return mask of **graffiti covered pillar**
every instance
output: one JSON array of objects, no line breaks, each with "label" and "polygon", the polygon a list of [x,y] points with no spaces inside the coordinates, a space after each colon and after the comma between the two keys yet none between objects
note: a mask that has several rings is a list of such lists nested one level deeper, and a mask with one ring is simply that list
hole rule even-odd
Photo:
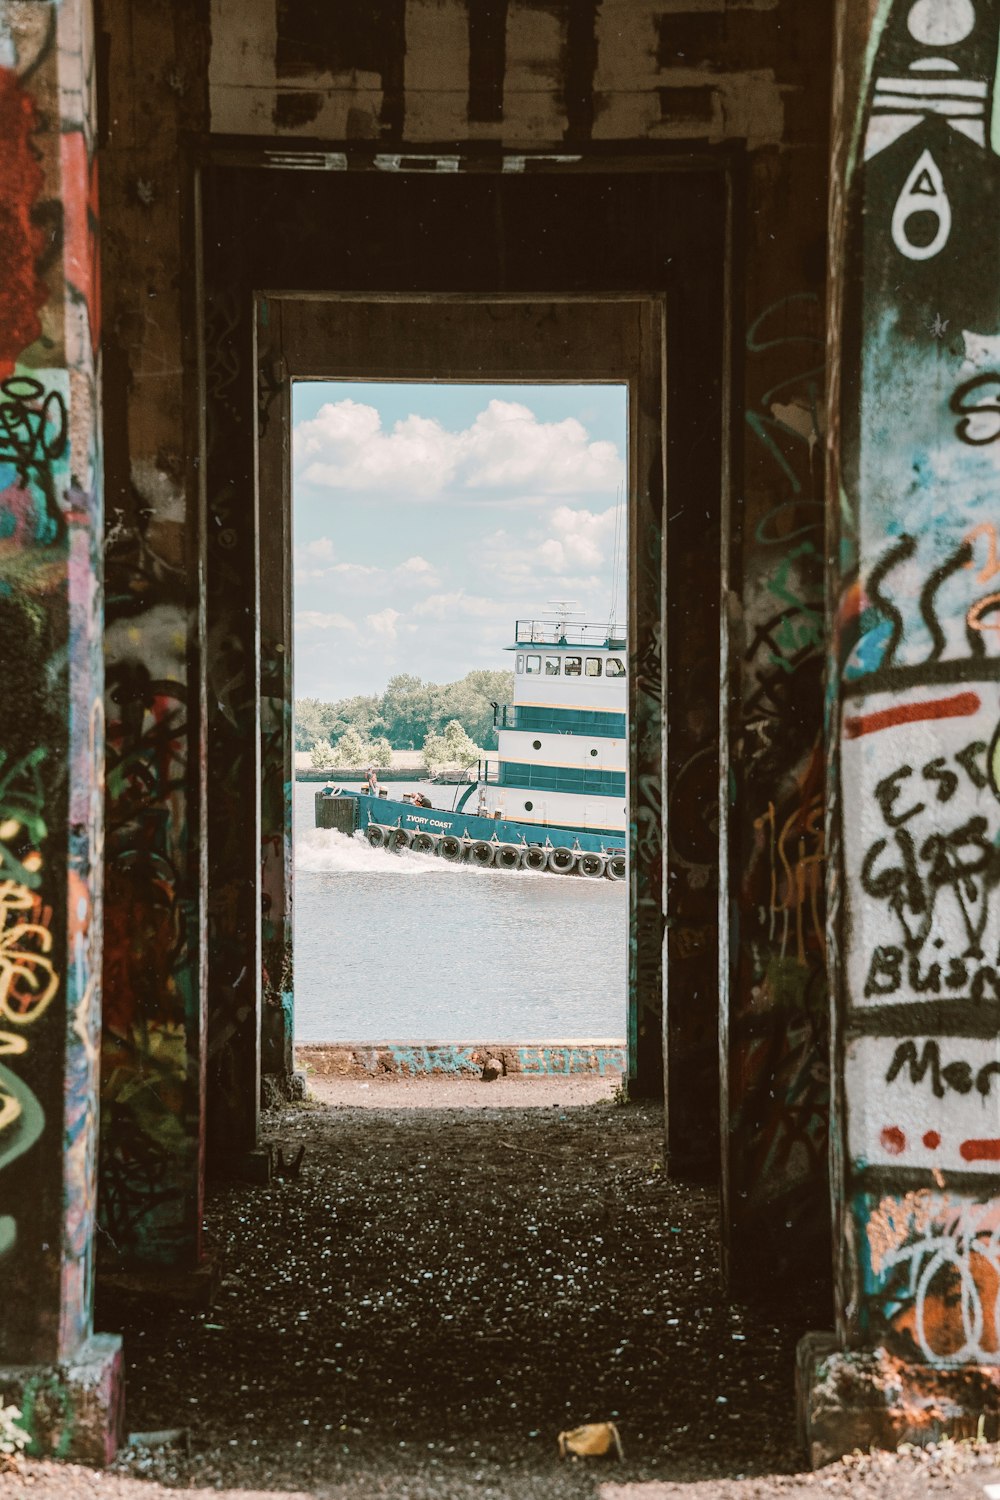
[{"label": "graffiti covered pillar", "polygon": [[34,1451],[103,1464],[113,1455],[121,1432],[122,1359],[119,1338],[93,1335],[92,1306],[101,940],[103,739],[101,633],[101,477],[99,443],[98,316],[93,144],[93,42],[89,0],[62,0],[62,4],[0,4],[0,124],[5,146],[0,175],[0,241],[4,271],[0,294],[0,681],[5,687],[0,732],[0,1298],[0,1402],[18,1405]]},{"label": "graffiti covered pillar", "polygon": [[[104,378],[106,510],[107,850],[100,1194],[102,1272],[141,1266],[190,1270],[200,1259],[204,1170],[206,977],[204,839],[205,778],[201,590],[203,575],[198,459],[200,431],[194,339],[195,251],[193,171],[181,140],[205,126],[202,56],[206,43],[198,0],[103,0],[106,120],[100,163],[104,227]],[[133,64],[136,57],[163,59],[153,79]]]},{"label": "graffiti covered pillar", "polygon": [[824,510],[823,483],[824,303],[832,4],[801,6],[775,30],[775,55],[796,59],[788,77],[790,131],[785,145],[747,154],[745,268],[740,292],[742,349],[732,356],[742,377],[742,429],[735,422],[726,620],[729,673],[724,734],[724,891],[729,919],[722,937],[723,1200],[727,1266],[732,1286],[757,1297],[770,1286],[804,1285],[829,1274],[829,1197],[826,1173],[828,1010],[824,970],[823,809]]},{"label": "graffiti covered pillar", "polygon": [[831,330],[840,382],[834,394],[831,453],[840,534],[830,598],[838,613],[830,661],[831,811],[831,976],[835,1001],[834,1185],[838,1323],[835,1341],[811,1335],[800,1350],[801,1414],[814,1463],[860,1447],[939,1433],[974,1433],[981,1414],[996,1437],[1000,1392],[1000,603],[1000,97],[996,88],[1000,5],[992,0],[844,0],[840,27],[845,84],[836,137],[835,262],[837,294]]},{"label": "graffiti covered pillar", "polygon": [[[264,736],[272,747],[280,738],[274,711],[283,705],[286,667],[272,660],[262,665],[259,507],[252,436],[260,397],[259,430],[267,425],[267,381],[256,382],[254,300],[247,245],[234,245],[215,229],[217,176],[205,172],[205,353],[207,488],[206,605],[208,706],[206,753],[212,797],[207,808],[208,941],[211,958],[208,1045],[207,1159],[209,1171],[219,1177],[262,1170],[263,1158],[257,1159],[262,1046],[262,895],[276,894],[277,924],[268,926],[268,1007],[269,1065],[278,1072],[284,1055],[284,1006],[274,1007],[270,968],[276,969],[279,988],[290,980],[281,970],[285,947],[281,925],[288,888],[284,864],[274,882],[262,835],[262,801],[268,816],[267,835],[274,835],[282,750],[262,768]],[[272,591],[265,610],[271,647],[274,612]]]},{"label": "graffiti covered pillar", "polygon": [[294,1070],[292,843],[294,772],[292,652],[292,609],[291,384],[282,348],[282,303],[262,297],[257,306],[258,454],[260,525],[260,664],[261,1008],[260,1072],[271,1098],[285,1097],[292,1090]]}]

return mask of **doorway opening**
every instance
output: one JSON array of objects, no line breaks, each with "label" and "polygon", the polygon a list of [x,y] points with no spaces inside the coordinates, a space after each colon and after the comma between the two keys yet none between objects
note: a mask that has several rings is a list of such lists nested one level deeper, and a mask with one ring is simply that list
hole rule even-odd
[{"label": "doorway opening", "polygon": [[[285,461],[293,381],[338,378],[628,382],[630,398],[630,655],[630,854],[628,1084],[630,1095],[662,1100],[668,1051],[667,1125],[671,1160],[696,1152],[711,1160],[718,1135],[716,865],[686,847],[677,861],[663,832],[669,801],[663,725],[669,715],[675,769],[714,743],[718,720],[720,497],[728,481],[724,458],[727,338],[727,161],[620,162],[509,173],[305,172],[229,156],[209,164],[205,174],[207,617],[214,669],[209,698],[207,774],[224,780],[229,795],[208,805],[209,939],[219,1000],[209,1026],[211,1140],[242,1143],[254,1140],[253,1093],[234,1089],[231,1079],[259,1071],[282,1088],[294,1075],[291,951],[291,751],[291,544]],[[680,1000],[665,1020],[665,969]],[[251,958],[246,945],[256,929],[260,946]]]},{"label": "doorway opening", "polygon": [[[561,799],[579,809],[575,835],[563,840],[570,861],[594,853],[602,880],[611,857],[622,861],[615,873],[627,875],[629,922],[625,1067],[635,1055],[636,1021],[647,988],[660,1009],[662,925],[658,884],[653,905],[648,888],[661,872],[650,868],[649,849],[659,847],[661,811],[656,786],[648,775],[635,776],[636,755],[657,754],[656,769],[661,771],[662,737],[659,689],[642,669],[657,654],[656,623],[661,606],[662,562],[649,543],[660,535],[664,473],[663,409],[664,309],[658,298],[393,298],[268,296],[258,301],[258,361],[273,390],[258,446],[261,552],[262,660],[281,664],[262,699],[262,772],[262,829],[265,864],[264,973],[284,973],[282,1001],[291,1002],[293,822],[290,791],[295,775],[291,661],[293,637],[292,432],[296,424],[292,403],[296,382],[354,380],[433,383],[439,400],[463,387],[468,401],[490,381],[540,389],[551,403],[560,388],[590,393],[617,388],[622,418],[627,400],[629,414],[627,463],[619,477],[623,499],[620,524],[628,559],[627,615],[610,635],[606,618],[590,646],[575,641],[573,621],[530,608],[519,624],[509,619],[516,690],[509,704],[496,699],[497,741],[509,741],[499,766],[484,754],[476,789],[476,814],[501,815],[494,838],[483,839],[481,827],[468,830],[492,865],[497,843],[515,844],[525,822]],[[556,743],[568,721],[548,722],[562,710],[585,711],[577,687],[589,674],[589,695],[617,712],[620,765],[545,764],[544,742]],[[358,402],[320,402],[305,432],[305,441],[321,448],[324,430],[343,441],[345,422],[366,423],[369,435],[383,429],[377,408]],[[367,612],[369,630],[399,637],[403,610],[389,604]],[[352,923],[377,971],[384,938],[363,912]],[[306,623],[352,635],[344,610],[308,609]],[[303,543],[315,542],[313,560],[337,568],[335,540],[320,531]],[[376,561],[344,560],[348,568],[385,566],[392,541],[367,533]],[[391,566],[434,567],[434,559],[408,543]],[[595,808],[620,800],[619,822],[591,829]],[[573,735],[574,755],[611,751],[598,737]],[[315,478],[343,478],[343,450],[335,462],[309,464]],[[414,828],[412,817],[395,815],[382,825],[394,841]],[[497,435],[482,432],[504,414],[486,403],[477,440],[496,443]],[[441,441],[441,433],[417,422],[401,435]],[[536,442],[541,424],[524,404],[525,416],[517,418]],[[505,963],[509,944],[500,938],[485,962]],[[409,956],[412,965],[432,963],[434,954],[423,944]],[[360,816],[350,833],[375,821],[363,795]],[[590,461],[610,461],[610,450],[590,445]],[[617,496],[611,496],[605,523],[613,532]],[[453,1018],[440,1041],[461,1040]],[[388,461],[376,442],[368,467]],[[460,1015],[464,988],[456,986],[451,1004]],[[552,555],[559,538],[544,535],[539,542]],[[548,659],[551,704],[541,693]],[[510,606],[499,600],[495,605],[496,627]],[[560,775],[573,776],[573,788],[551,784]],[[335,948],[328,956],[327,974],[339,960]],[[548,439],[568,433],[549,423]],[[486,652],[502,644],[499,638],[481,643]],[[449,592],[468,600],[470,591],[459,586]],[[629,725],[628,755],[624,755],[624,719]],[[315,426],[325,406],[327,429]],[[570,1056],[564,1066],[580,1067],[580,1059]],[[415,482],[428,483],[426,465]],[[359,505],[353,520],[363,526]],[[575,435],[586,446],[586,431]]]},{"label": "doorway opening", "polygon": [[373,1048],[387,1069],[460,1073],[498,1060],[507,1074],[593,1073],[614,1083],[625,1067],[627,963],[627,511],[628,389],[627,385],[311,381],[292,384],[293,627],[296,1040],[302,1055],[328,1061],[315,1044],[337,1044],[340,1067],[371,1065]]}]

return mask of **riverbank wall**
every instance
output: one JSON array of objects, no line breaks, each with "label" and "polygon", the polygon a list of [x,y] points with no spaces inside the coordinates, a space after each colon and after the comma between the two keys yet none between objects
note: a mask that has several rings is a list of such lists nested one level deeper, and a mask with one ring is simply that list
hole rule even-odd
[{"label": "riverbank wall", "polygon": [[626,1044],[618,1039],[569,1039],[521,1044],[489,1042],[415,1043],[411,1042],[301,1043],[295,1048],[296,1066],[307,1075],[359,1077],[382,1075],[404,1077],[480,1076],[488,1060],[496,1059],[501,1065],[503,1076],[534,1077],[562,1077],[578,1075],[606,1076],[623,1074],[626,1066]]}]

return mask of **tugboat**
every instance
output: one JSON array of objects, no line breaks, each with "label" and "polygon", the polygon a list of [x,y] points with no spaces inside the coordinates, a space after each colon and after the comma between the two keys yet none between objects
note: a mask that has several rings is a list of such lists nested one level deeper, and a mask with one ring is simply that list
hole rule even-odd
[{"label": "tugboat", "polygon": [[426,799],[392,800],[373,780],[361,794],[329,785],[316,795],[316,825],[351,833],[361,830],[370,845],[397,851],[408,848],[449,860],[508,870],[528,869],[593,878],[623,879],[626,873],[627,757],[627,652],[625,636],[612,624],[573,623],[563,611],[554,620],[516,620],[514,644],[513,704],[493,706],[499,746],[495,757],[480,762],[477,775],[450,810],[429,807]]}]

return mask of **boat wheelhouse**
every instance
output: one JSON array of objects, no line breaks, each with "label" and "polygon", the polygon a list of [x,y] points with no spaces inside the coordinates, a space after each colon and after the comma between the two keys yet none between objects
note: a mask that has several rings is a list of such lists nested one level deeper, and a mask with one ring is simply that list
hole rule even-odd
[{"label": "boat wheelhouse", "polygon": [[543,830],[568,829],[624,838],[627,815],[627,661],[625,637],[611,626],[555,620],[517,620],[515,629],[513,702],[499,710],[497,760],[487,766],[487,812]]}]

